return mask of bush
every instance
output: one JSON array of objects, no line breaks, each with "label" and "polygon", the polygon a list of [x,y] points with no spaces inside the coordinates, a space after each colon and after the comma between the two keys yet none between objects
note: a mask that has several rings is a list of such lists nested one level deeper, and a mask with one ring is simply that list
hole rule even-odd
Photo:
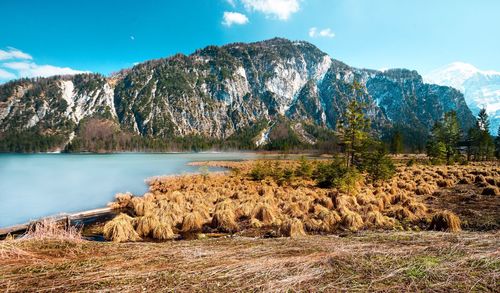
[{"label": "bush", "polygon": [[367,141],[364,146],[364,151],[361,153],[359,167],[361,171],[366,171],[371,179],[374,181],[385,180],[392,178],[395,172],[395,167],[390,157],[388,157],[385,148],[383,144],[379,142],[371,141],[372,142]]},{"label": "bush", "polygon": [[358,181],[361,180],[361,175],[358,170],[354,167],[347,167],[344,163],[339,160],[334,160],[329,163],[319,163],[313,173],[313,179],[315,179],[318,186],[324,188],[328,188],[332,187],[337,188],[343,191],[349,192],[353,189]]},{"label": "bush", "polygon": [[305,157],[306,156],[301,156],[300,160],[299,161],[299,166],[296,168],[295,173],[296,176],[306,178],[311,178],[313,170],[312,166],[307,160]]},{"label": "bush", "polygon": [[257,181],[265,179],[268,175],[268,172],[261,162],[257,162],[253,167],[249,174],[252,179],[253,180]]},{"label": "bush", "polygon": [[434,164],[441,164],[446,161],[446,151],[447,153],[446,145],[442,142],[429,142],[427,146],[427,153],[430,158],[431,163]]}]

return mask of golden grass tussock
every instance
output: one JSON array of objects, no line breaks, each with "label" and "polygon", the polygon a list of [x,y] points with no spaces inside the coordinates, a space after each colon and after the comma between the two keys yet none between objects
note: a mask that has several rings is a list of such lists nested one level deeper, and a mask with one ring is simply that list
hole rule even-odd
[{"label": "golden grass tussock", "polygon": [[117,216],[112,220],[106,223],[104,227],[103,232],[104,237],[108,240],[112,240],[114,242],[125,242],[138,241],[142,239],[135,230],[133,224],[134,220],[135,219],[121,212],[121,214]]},{"label": "golden grass tussock", "polygon": [[326,232],[330,233],[336,230],[342,219],[342,217],[335,211],[330,211],[322,220],[323,224],[322,229],[325,233]]},{"label": "golden grass tussock", "polygon": [[115,195],[115,201],[107,205],[111,208],[114,209],[120,209],[125,208],[129,205],[132,198],[133,197],[131,193],[127,192],[128,193],[119,193]]},{"label": "golden grass tussock", "polygon": [[364,223],[362,218],[358,213],[347,210],[344,210],[344,211],[342,219],[342,225],[344,228],[354,232],[362,228]]},{"label": "golden grass tussock", "polygon": [[[78,242],[83,240],[80,229],[76,227],[71,226],[69,227],[53,218],[45,218],[29,226],[28,230],[23,237],[23,239],[48,240],[74,241]],[[8,237],[12,238],[12,235],[9,234]]]},{"label": "golden grass tussock", "polygon": [[154,203],[150,200],[145,200],[144,198],[140,197],[132,197],[131,202],[134,212],[137,216],[143,216],[153,211],[154,209]]},{"label": "golden grass tussock", "polygon": [[171,223],[170,223],[166,221],[160,221],[153,229],[152,233],[152,237],[155,239],[160,240],[166,240],[173,239],[175,236],[174,232],[173,232]]},{"label": "golden grass tussock", "polygon": [[355,197],[347,195],[339,195],[335,197],[335,208],[338,210],[345,208],[349,209],[350,210],[356,210],[360,207]]},{"label": "golden grass tussock", "polygon": [[421,184],[420,184],[416,187],[415,192],[416,195],[429,195],[433,193],[433,189],[432,188],[429,184],[423,183]]},{"label": "golden grass tussock", "polygon": [[[311,178],[297,178],[289,184],[280,184],[272,175],[261,181],[254,181],[248,174],[252,168],[254,162],[212,162],[218,166],[237,166],[240,172],[230,174],[212,174],[209,180],[204,180],[201,175],[175,176],[155,178],[150,181],[150,190],[142,197],[134,197],[130,194],[117,195],[113,206],[119,208],[127,207],[136,218],[135,227],[140,237],[153,237],[155,225],[147,225],[146,219],[156,217],[160,225],[166,222],[172,231],[167,231],[164,239],[171,239],[175,234],[202,231],[205,225],[211,226],[210,232],[234,233],[246,228],[271,230],[277,232],[292,221],[301,221],[303,229],[309,233],[334,233],[342,229],[354,231],[365,228],[388,229],[399,226],[409,229],[428,227],[430,221],[429,210],[440,212],[440,207],[436,207],[440,196],[447,191],[441,189],[453,187],[466,177],[469,183],[478,181],[476,188],[483,188],[485,194],[498,194],[499,173],[492,168],[486,168],[481,165],[465,166],[431,166],[415,165],[411,167],[398,167],[399,173],[390,181],[368,182],[360,182],[356,193],[347,193],[341,190],[319,188]],[[285,160],[271,163],[281,168],[295,168],[297,162]]]},{"label": "golden grass tussock", "polygon": [[151,214],[147,214],[147,215],[140,217],[135,218],[135,224],[136,228],[135,229],[138,234],[142,237],[149,237],[155,227],[159,225],[160,221],[158,217],[158,216]]},{"label": "golden grass tussock", "polygon": [[284,221],[282,224],[280,230],[282,234],[282,235],[293,238],[298,238],[303,237],[307,235],[305,231],[304,230],[304,226],[301,220],[297,219],[298,218],[294,218]]},{"label": "golden grass tussock", "polygon": [[204,222],[204,220],[202,216],[201,216],[199,212],[193,211],[194,212],[187,213],[184,217],[182,224],[182,229],[181,227],[182,232],[200,232],[202,229]]},{"label": "golden grass tussock", "polygon": [[445,188],[450,187],[454,185],[454,181],[452,180],[441,179],[436,182],[439,187]]},{"label": "golden grass tussock", "polygon": [[258,203],[255,207],[252,212],[252,217],[257,219],[261,221],[264,225],[271,225],[275,222],[276,216],[276,210],[268,204],[262,203]]},{"label": "golden grass tussock", "polygon": [[249,223],[250,227],[255,228],[262,228],[263,226],[262,222],[255,218],[251,218]]},{"label": "golden grass tussock", "polygon": [[248,218],[249,218],[252,216],[252,212],[254,208],[255,204],[253,202],[249,201],[245,201],[239,205],[235,212],[237,219]]},{"label": "golden grass tussock", "polygon": [[459,217],[452,212],[448,211],[445,211],[447,210],[436,213],[432,218],[430,226],[430,229],[440,231],[452,232],[456,232],[461,231],[461,222]]},{"label": "golden grass tussock", "polygon": [[390,218],[384,215],[377,211],[372,211],[367,214],[365,218],[365,222],[367,225],[379,228],[389,229],[394,227],[396,222],[394,218]]},{"label": "golden grass tussock", "polygon": [[296,202],[291,202],[293,203],[288,204],[286,208],[285,209],[285,214],[291,217],[300,218],[302,218],[305,214],[298,203]]},{"label": "golden grass tussock", "polygon": [[317,219],[308,217],[308,218],[303,219],[304,228],[309,232],[317,233],[322,232],[324,231],[325,227],[322,220]]},{"label": "golden grass tussock", "polygon": [[234,211],[230,209],[221,209],[215,211],[212,220],[212,227],[216,228],[222,231],[222,232],[233,233],[238,231],[239,227],[236,221],[236,217]]}]

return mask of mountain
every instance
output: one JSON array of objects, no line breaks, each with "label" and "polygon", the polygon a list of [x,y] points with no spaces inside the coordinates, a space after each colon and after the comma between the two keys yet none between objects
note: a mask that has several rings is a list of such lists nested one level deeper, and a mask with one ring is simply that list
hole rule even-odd
[{"label": "mountain", "polygon": [[478,114],[480,109],[485,107],[491,119],[490,132],[495,135],[500,125],[500,72],[490,71],[486,71],[478,69],[472,65],[460,62],[456,62],[430,72],[424,77],[425,81],[437,84],[454,87],[464,93],[466,102],[474,115]]},{"label": "mountain", "polygon": [[[422,150],[429,128],[448,111],[457,111],[462,127],[467,128],[474,124],[474,119],[460,92],[450,87],[424,83],[422,77],[415,71],[400,69],[381,71],[354,68],[332,58],[310,43],[276,38],[254,43],[235,43],[219,47],[209,46],[188,56],[180,54],[167,58],[148,61],[109,77],[93,74],[17,80],[0,86],[0,137],[3,141],[3,149],[14,150],[23,149],[22,145],[35,139],[47,149],[60,149],[68,144],[86,149],[81,143],[112,137],[113,141],[100,148],[112,148],[121,143],[138,144],[137,138],[155,140],[147,145],[166,144],[188,139],[209,140],[223,146],[248,147],[271,145],[315,144],[328,138],[351,100],[358,99],[366,104],[366,114],[371,118],[373,134],[388,138],[396,128],[403,132],[408,145]],[[355,92],[353,85],[355,81],[363,86],[361,92]]]}]

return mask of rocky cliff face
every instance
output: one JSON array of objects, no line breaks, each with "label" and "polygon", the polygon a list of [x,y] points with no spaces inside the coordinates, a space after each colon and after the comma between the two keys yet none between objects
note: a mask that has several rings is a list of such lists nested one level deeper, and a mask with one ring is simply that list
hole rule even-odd
[{"label": "rocky cliff face", "polygon": [[[353,68],[332,58],[307,42],[273,39],[249,44],[237,43],[219,47],[211,46],[187,56],[181,55],[145,62],[110,78],[92,74],[16,81],[0,86],[0,132],[17,131],[32,129],[42,133],[51,132],[63,133],[68,139],[83,118],[97,116],[117,121],[122,128],[147,137],[169,138],[197,135],[223,140],[263,120],[269,121],[268,131],[276,120],[284,117],[290,120],[297,135],[307,142],[314,142],[314,137],[303,126],[307,124],[333,129],[350,101],[355,98],[367,103],[367,113],[371,118],[374,131],[383,134],[395,126],[419,129],[424,133],[448,110],[457,110],[463,127],[470,127],[473,122],[472,114],[465,104],[463,96],[457,91],[448,87],[425,84],[420,76],[414,71],[396,69],[383,72]],[[363,93],[356,95],[353,86],[354,80],[364,86]],[[266,132],[255,138],[260,144],[265,143]]]}]

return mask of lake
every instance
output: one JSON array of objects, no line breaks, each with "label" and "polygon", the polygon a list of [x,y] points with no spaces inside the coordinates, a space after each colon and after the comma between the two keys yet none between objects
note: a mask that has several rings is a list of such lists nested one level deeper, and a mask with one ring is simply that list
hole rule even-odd
[{"label": "lake", "polygon": [[[197,172],[199,167],[186,165],[190,162],[212,160],[237,160],[254,158],[255,154],[248,153],[180,153],[166,154],[124,153],[122,154],[0,154],[0,227],[4,227],[27,222],[42,217],[64,213],[69,213],[104,207],[113,200],[116,193],[129,191],[136,195],[141,195],[148,189],[144,179],[154,176],[178,174]],[[211,167],[211,171],[222,170]]]}]

